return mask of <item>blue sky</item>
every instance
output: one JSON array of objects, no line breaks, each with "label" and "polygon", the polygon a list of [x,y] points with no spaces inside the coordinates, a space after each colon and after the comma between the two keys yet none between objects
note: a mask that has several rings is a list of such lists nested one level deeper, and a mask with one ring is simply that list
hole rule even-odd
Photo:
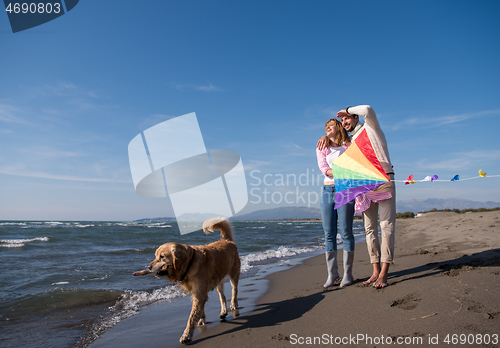
[{"label": "blue sky", "polygon": [[[141,131],[171,118],[195,111],[207,149],[233,150],[241,155],[247,179],[250,200],[243,212],[286,205],[320,205],[313,200],[320,190],[315,154],[315,143],[324,132],[324,122],[347,105],[369,104],[375,109],[388,141],[391,158],[399,181],[412,174],[418,179],[435,174],[446,180],[459,173],[463,178],[476,176],[480,168],[489,174],[500,174],[500,144],[497,132],[500,125],[500,39],[500,3],[495,1],[168,1],[143,1],[81,1],[72,11],[46,24],[13,35],[6,13],[0,15],[0,219],[59,220],[126,220],[173,215],[169,199],[142,197],[135,192],[128,162],[127,144]],[[476,180],[397,185],[397,199],[454,197],[479,201],[500,201],[500,177]],[[302,177],[302,183],[279,181],[285,177]]]}]

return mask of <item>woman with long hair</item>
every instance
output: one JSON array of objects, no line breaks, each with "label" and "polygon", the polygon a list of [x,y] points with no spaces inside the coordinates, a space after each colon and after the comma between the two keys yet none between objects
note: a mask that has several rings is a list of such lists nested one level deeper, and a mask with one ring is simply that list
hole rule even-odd
[{"label": "woman with long hair", "polygon": [[325,235],[325,249],[328,277],[326,282],[323,286],[326,288],[333,286],[340,278],[338,270],[337,257],[337,220],[338,218],[340,232],[343,242],[343,249],[344,275],[339,287],[344,287],[352,284],[354,280],[352,273],[352,269],[354,257],[354,248],[355,244],[352,230],[354,214],[354,200],[336,209],[335,208],[335,183],[330,165],[335,159],[343,153],[350,144],[349,136],[338,120],[332,118],[325,123],[325,131],[326,135],[329,140],[329,146],[321,151],[316,149],[318,164],[320,169],[325,176],[321,199],[321,209],[322,223]]}]

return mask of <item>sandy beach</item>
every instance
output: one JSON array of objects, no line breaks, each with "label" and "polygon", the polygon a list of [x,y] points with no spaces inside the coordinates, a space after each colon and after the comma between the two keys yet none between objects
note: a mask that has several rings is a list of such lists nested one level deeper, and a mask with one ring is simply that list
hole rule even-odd
[{"label": "sandy beach", "polygon": [[[244,347],[335,346],[346,344],[371,347],[389,345],[446,347],[491,347],[500,346],[500,211],[461,214],[440,212],[427,213],[418,218],[397,220],[396,232],[396,258],[390,270],[387,289],[376,289],[362,284],[371,274],[371,267],[364,242],[356,245],[354,272],[356,283],[344,289],[336,287],[326,291],[321,287],[327,277],[324,255],[316,256],[305,260],[300,264],[267,276],[269,287],[257,300],[253,308],[242,312],[239,316],[220,323],[213,317],[213,324],[196,331],[192,345],[199,347]],[[167,339],[161,329],[148,332],[148,341],[144,341],[120,323],[110,337],[124,336],[136,346],[150,347],[149,342],[161,342]],[[142,325],[153,324],[156,328],[158,314],[147,319],[142,313]],[[186,320],[190,307],[186,300],[179,316]],[[114,341],[102,337],[95,342],[95,347]],[[168,319],[160,325],[168,326]]]}]

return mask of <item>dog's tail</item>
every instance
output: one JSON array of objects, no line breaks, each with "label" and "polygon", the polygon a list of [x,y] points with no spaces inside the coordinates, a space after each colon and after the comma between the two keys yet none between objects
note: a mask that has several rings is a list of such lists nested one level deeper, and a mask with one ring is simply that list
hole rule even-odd
[{"label": "dog's tail", "polygon": [[225,239],[229,241],[233,241],[233,236],[231,226],[228,220],[220,217],[216,217],[218,218],[214,218],[206,220],[203,224],[203,230],[207,235],[215,230],[220,230],[222,239]]}]

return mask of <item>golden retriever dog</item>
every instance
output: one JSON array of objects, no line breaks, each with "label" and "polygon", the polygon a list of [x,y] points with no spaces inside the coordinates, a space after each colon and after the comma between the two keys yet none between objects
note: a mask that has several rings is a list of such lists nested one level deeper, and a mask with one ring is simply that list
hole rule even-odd
[{"label": "golden retriever dog", "polygon": [[187,344],[192,340],[194,330],[196,325],[205,325],[205,319],[204,305],[208,299],[208,292],[216,288],[219,294],[221,307],[220,318],[224,319],[227,315],[226,298],[224,294],[224,287],[223,280],[228,275],[232,286],[231,310],[236,310],[238,306],[237,296],[240,271],[240,260],[237,248],[234,242],[230,224],[227,220],[220,218],[213,218],[204,222],[203,227],[204,232],[208,234],[216,230],[220,230],[221,240],[202,246],[192,246],[175,243],[165,243],[155,251],[155,259],[148,267],[151,273],[161,277],[165,276],[171,281],[177,283],[186,291],[191,293],[193,301],[191,313],[185,330],[180,339],[180,343]]}]

